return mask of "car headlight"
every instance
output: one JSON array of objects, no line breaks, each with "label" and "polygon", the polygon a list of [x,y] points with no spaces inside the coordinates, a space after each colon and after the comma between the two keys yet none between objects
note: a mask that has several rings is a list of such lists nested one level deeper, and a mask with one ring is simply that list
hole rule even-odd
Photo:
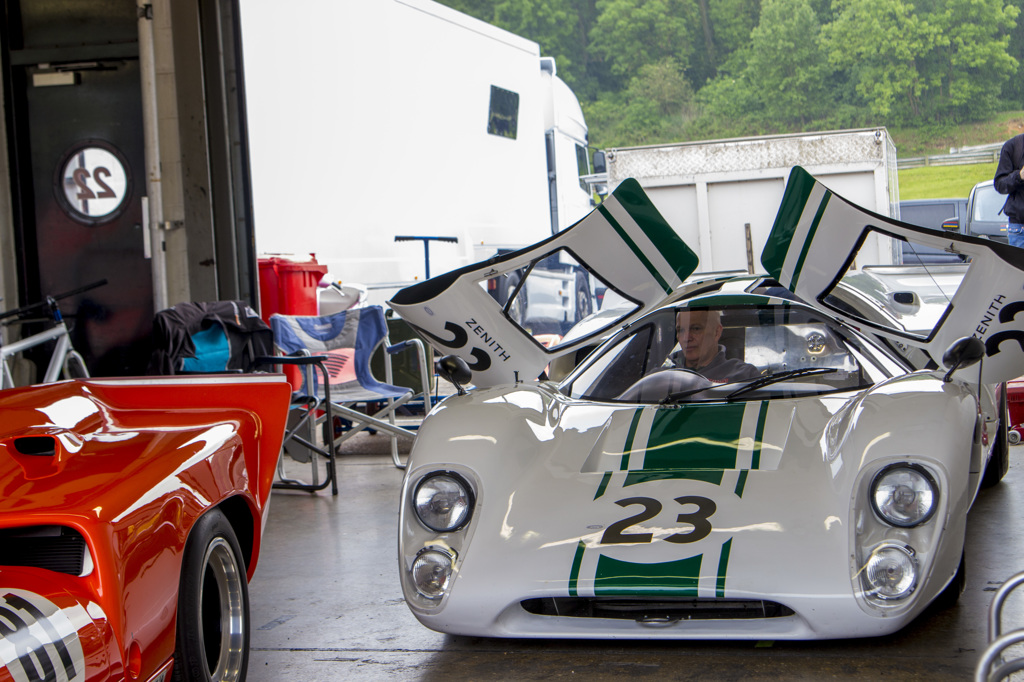
[{"label": "car headlight", "polygon": [[898,600],[908,596],[915,590],[917,579],[917,561],[911,548],[907,546],[893,543],[883,543],[873,550],[865,565],[863,573],[868,591],[872,596],[885,600]]},{"label": "car headlight", "polygon": [[471,514],[473,503],[470,488],[461,477],[451,473],[436,473],[425,477],[418,483],[414,491],[412,503],[417,517],[424,526],[436,532],[449,532],[459,529],[467,523]]},{"label": "car headlight", "polygon": [[434,547],[422,549],[412,563],[411,573],[412,581],[419,594],[428,599],[433,600],[440,599],[448,589],[454,563],[454,557],[450,552],[442,548]]},{"label": "car headlight", "polygon": [[872,508],[881,519],[894,526],[908,528],[920,525],[930,519],[938,506],[939,494],[938,487],[931,475],[922,466],[906,463],[891,465],[881,470],[872,481],[870,496]]}]

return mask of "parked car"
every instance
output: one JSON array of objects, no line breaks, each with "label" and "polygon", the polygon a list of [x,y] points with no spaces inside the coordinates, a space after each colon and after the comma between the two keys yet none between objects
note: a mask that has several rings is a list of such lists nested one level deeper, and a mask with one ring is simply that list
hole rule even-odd
[{"label": "parked car", "polygon": [[5,492],[0,500],[0,680],[171,680],[244,680],[249,650],[249,613],[247,583],[255,569],[290,398],[290,386],[282,376],[211,377],[78,380],[0,391],[0,487]]},{"label": "parked car", "polygon": [[[963,588],[965,517],[982,484],[997,484],[1008,467],[1005,382],[1024,371],[1024,259],[1008,246],[956,234],[943,235],[871,214],[841,199],[799,168],[793,170],[761,262],[769,274],[681,283],[696,269],[696,260],[634,183],[625,182],[590,216],[570,230],[501,262],[490,261],[401,291],[391,305],[447,354],[440,367],[461,389],[425,418],[411,453],[402,492],[399,532],[399,576],[407,604],[423,625],[463,635],[525,637],[814,639],[881,635],[899,630],[934,602],[953,604]],[[585,333],[545,349],[512,322],[478,283],[562,249],[569,251],[627,303]],[[971,260],[937,288],[946,305],[899,288],[899,276],[856,279],[852,269],[869,229],[939,247],[947,241]],[[666,363],[677,351],[677,315],[689,311],[714,312],[721,320],[720,352],[757,370],[755,377],[725,381]],[[602,333],[610,336],[560,383],[528,381],[556,355],[575,353]]]},{"label": "parked car", "polygon": [[[940,198],[933,199],[902,200],[899,204],[901,221],[925,227],[940,233],[949,227],[952,218],[956,218],[959,232],[965,230],[967,210],[967,198]],[[958,255],[949,253],[942,249],[914,244],[907,242],[901,242],[902,264],[939,263],[953,263],[962,261]]]},{"label": "parked car", "polygon": [[963,234],[990,239],[1004,244],[1008,243],[1007,231],[1008,219],[1001,211],[1006,197],[998,193],[994,187],[993,182],[989,180],[978,183],[972,189],[968,198],[966,222],[961,226],[959,222],[954,223],[952,215],[943,223],[943,227],[950,230],[959,228]]}]

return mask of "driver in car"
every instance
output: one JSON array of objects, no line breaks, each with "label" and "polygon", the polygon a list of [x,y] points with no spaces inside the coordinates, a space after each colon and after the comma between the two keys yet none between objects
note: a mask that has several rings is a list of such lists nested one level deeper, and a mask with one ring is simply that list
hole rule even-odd
[{"label": "driver in car", "polygon": [[676,314],[676,335],[680,348],[669,355],[665,366],[695,371],[714,383],[725,383],[756,378],[762,373],[753,365],[734,358],[726,358],[726,348],[718,343],[723,331],[719,310],[687,310],[683,309]]}]

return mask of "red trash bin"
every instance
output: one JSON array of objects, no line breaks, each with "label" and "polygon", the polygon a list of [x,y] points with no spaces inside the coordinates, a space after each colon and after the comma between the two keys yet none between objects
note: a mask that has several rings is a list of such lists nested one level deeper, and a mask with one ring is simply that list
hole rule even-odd
[{"label": "red trash bin", "polygon": [[327,272],[327,266],[318,263],[314,253],[308,256],[288,255],[269,255],[258,258],[261,305],[261,317],[269,323],[269,317],[274,313],[293,315],[317,315],[317,289],[320,281]]},{"label": "red trash bin", "polygon": [[[262,319],[269,324],[271,314],[278,313],[288,315],[318,315],[317,292],[320,281],[328,270],[327,266],[318,264],[314,253],[307,257],[295,255],[269,255],[258,258],[260,297],[261,301],[260,312]],[[294,390],[301,388],[302,382],[299,369],[294,366],[284,366],[284,371]]]}]

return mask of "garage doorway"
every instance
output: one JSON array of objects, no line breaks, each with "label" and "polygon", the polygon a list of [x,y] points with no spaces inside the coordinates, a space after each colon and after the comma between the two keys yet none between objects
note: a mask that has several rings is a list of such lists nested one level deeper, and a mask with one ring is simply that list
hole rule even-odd
[{"label": "garage doorway", "polygon": [[[110,376],[138,374],[144,372],[149,354],[149,335],[154,311],[151,269],[145,252],[142,199],[145,189],[142,114],[135,3],[122,0],[78,0],[74,3],[4,0],[3,45],[14,216],[21,306],[104,279],[108,284],[61,301],[61,309],[73,327],[73,341],[93,375]],[[3,301],[3,309],[15,308],[14,301]]]}]

